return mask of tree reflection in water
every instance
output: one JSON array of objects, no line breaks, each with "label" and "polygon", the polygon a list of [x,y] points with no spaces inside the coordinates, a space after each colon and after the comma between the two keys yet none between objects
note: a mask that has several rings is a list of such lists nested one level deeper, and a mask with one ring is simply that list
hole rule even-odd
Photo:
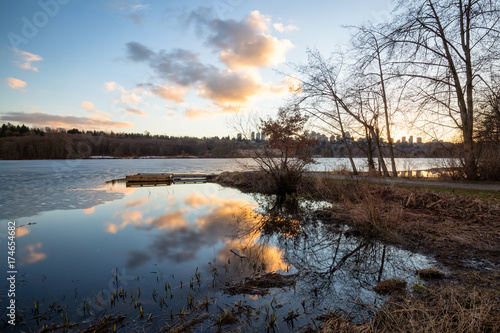
[{"label": "tree reflection in water", "polygon": [[[415,269],[431,265],[428,258],[377,241],[351,235],[347,226],[337,221],[320,219],[316,213],[320,208],[324,208],[325,203],[299,201],[293,198],[266,196],[257,196],[261,211],[254,216],[251,223],[244,219],[238,219],[238,226],[235,239],[258,239],[259,246],[266,249],[271,244],[280,250],[283,262],[291,266],[290,273],[297,272],[297,283],[294,299],[306,300],[316,306],[340,308],[352,310],[355,306],[357,312],[362,311],[362,304],[373,304],[379,297],[373,291],[373,287],[383,280],[395,277],[411,280],[415,279]],[[252,263],[259,254],[258,247],[253,243],[253,250],[248,253],[248,260]]]}]

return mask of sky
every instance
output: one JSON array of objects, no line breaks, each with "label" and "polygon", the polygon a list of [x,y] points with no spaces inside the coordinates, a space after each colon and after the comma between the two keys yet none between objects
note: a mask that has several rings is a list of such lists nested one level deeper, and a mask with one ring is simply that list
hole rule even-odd
[{"label": "sky", "polygon": [[379,22],[390,16],[391,0],[357,0],[349,2],[337,0],[298,1],[224,0],[194,1],[117,0],[1,0],[0,8],[0,123],[25,124],[29,126],[87,130],[160,134],[172,136],[187,136],[204,137],[236,135],[236,130],[229,125],[235,114],[256,113],[263,116],[273,116],[288,97],[291,81],[285,77],[289,64],[306,63],[306,48],[315,48],[326,54],[342,48],[349,40],[349,31],[342,26],[360,24],[367,20]]}]

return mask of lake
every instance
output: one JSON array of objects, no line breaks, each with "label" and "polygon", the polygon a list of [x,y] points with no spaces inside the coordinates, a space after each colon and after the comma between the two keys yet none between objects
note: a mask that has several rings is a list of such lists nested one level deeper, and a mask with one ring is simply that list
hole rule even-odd
[{"label": "lake", "polygon": [[[16,221],[16,312],[23,315],[22,324],[16,330],[39,330],[45,325],[62,325],[67,315],[69,323],[81,323],[72,331],[79,331],[105,314],[124,314],[127,325],[117,331],[157,331],[163,327],[196,318],[204,318],[203,330],[216,331],[226,310],[232,312],[238,319],[230,329],[239,327],[244,331],[263,330],[271,323],[282,331],[293,331],[312,323],[311,319],[329,309],[341,309],[370,317],[371,308],[359,304],[378,304],[385,299],[371,291],[378,281],[396,276],[415,282],[415,270],[435,265],[433,259],[376,242],[372,242],[350,235],[347,227],[338,222],[324,221],[311,214],[328,203],[299,202],[294,208],[281,208],[279,218],[272,214],[280,204],[276,197],[244,193],[212,183],[184,184],[150,187],[128,187],[124,181],[106,182],[138,172],[211,173],[245,169],[244,161],[213,159],[167,159],[163,160],[82,160],[46,161],[0,161],[1,197],[0,241],[6,252],[8,221]],[[234,292],[230,288],[250,277],[275,272],[292,277],[294,282],[280,288],[270,288],[264,293]],[[9,287],[6,281],[1,296],[2,319],[6,321],[7,291]],[[322,171],[338,161],[321,159],[314,169]],[[279,230],[274,226],[287,220]],[[4,331],[16,331],[11,325]]]}]

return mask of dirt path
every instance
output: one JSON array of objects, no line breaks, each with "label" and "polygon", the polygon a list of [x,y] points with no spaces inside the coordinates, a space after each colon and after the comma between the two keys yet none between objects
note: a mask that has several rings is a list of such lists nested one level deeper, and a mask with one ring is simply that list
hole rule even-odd
[{"label": "dirt path", "polygon": [[495,191],[500,191],[500,183],[485,183],[463,182],[449,182],[430,180],[412,179],[402,178],[377,177],[336,175],[323,172],[309,172],[305,175],[316,177],[321,177],[339,179],[362,181],[373,183],[386,184],[402,184],[418,186],[429,186],[453,188],[468,189]]}]

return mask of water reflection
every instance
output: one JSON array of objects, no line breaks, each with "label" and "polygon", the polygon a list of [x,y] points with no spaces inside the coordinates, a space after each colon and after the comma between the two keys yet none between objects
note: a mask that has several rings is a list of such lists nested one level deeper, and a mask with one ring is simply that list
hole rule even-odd
[{"label": "water reflection", "polygon": [[[348,230],[342,225],[319,219],[314,212],[325,205],[300,201],[295,199],[244,194],[236,190],[223,188],[216,184],[191,184],[149,188],[127,188],[125,183],[116,182],[107,184],[97,190],[109,193],[121,193],[122,197],[104,204],[64,211],[57,210],[44,213],[34,218],[18,220],[17,230],[20,268],[24,283],[18,294],[19,313],[32,314],[33,299],[40,300],[41,313],[46,310],[55,321],[61,315],[51,310],[50,304],[56,298],[67,310],[72,321],[88,320],[82,312],[83,299],[91,299],[96,313],[104,308],[111,313],[127,313],[130,318],[137,318],[137,310],[130,301],[123,301],[114,307],[110,307],[111,294],[120,288],[126,289],[128,294],[138,298],[138,289],[143,293],[139,301],[147,312],[163,320],[154,322],[155,328],[161,328],[170,311],[178,312],[185,307],[187,295],[203,300],[209,294],[218,299],[218,304],[233,303],[242,298],[256,308],[269,304],[269,300],[261,296],[227,295],[223,293],[227,285],[234,285],[251,276],[270,272],[297,273],[297,282],[295,290],[272,289],[272,296],[284,305],[279,318],[284,318],[288,311],[301,307],[301,300],[315,301],[316,306],[339,308],[348,307],[354,299],[372,300],[375,296],[371,289],[379,280],[394,276],[405,278],[413,274],[414,266],[428,266],[428,261],[395,248],[349,236]],[[197,279],[196,274],[202,275],[198,286],[181,288],[184,284]],[[169,295],[168,310],[157,301]],[[266,324],[257,317],[255,329],[261,329]],[[156,292],[158,297],[150,297]]]},{"label": "water reflection", "polygon": [[40,242],[36,244],[32,244],[28,245],[20,251],[21,262],[20,265],[23,266],[23,265],[36,263],[40,261],[44,260],[47,258],[47,254],[39,251],[43,250],[42,249],[42,243]]},{"label": "water reflection", "polygon": [[274,244],[277,253],[281,255],[280,260],[284,265],[277,269],[298,272],[296,295],[304,299],[314,299],[314,304],[319,305],[343,307],[352,309],[352,301],[357,299],[359,303],[376,301],[377,297],[372,289],[378,282],[396,276],[410,281],[415,279],[414,273],[417,268],[431,265],[429,258],[374,241],[352,236],[346,226],[332,221],[325,221],[317,218],[316,210],[320,208],[317,203],[307,203],[288,198],[272,197],[261,197],[257,199],[263,209],[259,216],[254,216],[254,222],[240,221],[237,237],[242,237],[245,233],[250,237],[258,237],[262,248]]}]

